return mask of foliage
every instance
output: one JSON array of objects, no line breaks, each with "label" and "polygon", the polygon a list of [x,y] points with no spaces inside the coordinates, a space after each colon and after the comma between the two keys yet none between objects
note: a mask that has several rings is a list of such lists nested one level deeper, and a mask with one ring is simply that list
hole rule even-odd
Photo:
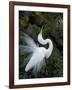
[{"label": "foliage", "polygon": [[[28,61],[26,59],[27,55],[20,55],[20,52],[19,55],[19,79],[28,78],[38,78],[53,77],[62,77],[63,75],[63,14],[61,13],[44,12],[39,12],[25,11],[19,11],[19,30],[20,30],[26,33],[32,37],[33,38],[35,42],[41,46],[43,45],[40,45],[37,40],[37,36],[41,29],[43,28],[43,37],[45,38],[49,38],[51,39],[53,43],[53,48],[54,46],[52,54],[50,57],[51,58],[45,59],[46,64],[37,75],[33,75],[32,72],[32,70],[30,70],[30,71],[26,73],[25,71],[25,67]],[[23,44],[21,40],[19,40],[19,44]],[[48,45],[47,45],[43,46],[46,47],[47,49]]]}]

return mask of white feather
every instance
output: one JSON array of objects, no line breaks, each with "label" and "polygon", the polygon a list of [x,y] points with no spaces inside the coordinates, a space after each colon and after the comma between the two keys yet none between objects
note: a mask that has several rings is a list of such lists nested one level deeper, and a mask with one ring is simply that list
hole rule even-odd
[{"label": "white feather", "polygon": [[[35,66],[39,66],[36,64],[39,64],[44,60],[45,56],[45,49],[42,47],[39,48],[38,47],[32,56],[30,60],[26,66],[25,71],[27,72],[28,71]],[[39,67],[37,68],[38,70],[36,71],[39,71]]]},{"label": "white feather", "polygon": [[[25,44],[26,43],[26,45],[20,45],[19,47],[20,49],[20,53],[21,55],[25,53],[33,53],[37,47],[37,46],[32,38],[28,35],[23,32],[20,31],[20,39],[22,40],[23,44]],[[25,43],[24,43],[24,42],[25,42]]]},{"label": "white feather", "polygon": [[25,43],[26,41],[27,46],[34,48],[38,47],[37,46],[34,41],[30,36],[25,33],[20,31],[20,39],[22,39]]},{"label": "white feather", "polygon": [[42,36],[42,29],[38,36],[38,39],[39,43],[44,45],[48,43],[49,44],[49,48],[47,50],[46,48],[37,46],[32,38],[28,35],[22,32],[21,31],[20,38],[21,39],[28,44],[26,45],[28,46],[24,45],[20,45],[20,52],[21,54],[28,53],[32,53],[32,54],[29,61],[26,66],[25,69],[26,73],[27,72],[31,69],[33,68],[33,72],[34,72],[38,71],[36,72],[40,71],[40,70],[43,65],[45,57],[47,58],[50,57],[51,54],[53,49],[53,44],[51,40],[49,39],[44,40]]}]

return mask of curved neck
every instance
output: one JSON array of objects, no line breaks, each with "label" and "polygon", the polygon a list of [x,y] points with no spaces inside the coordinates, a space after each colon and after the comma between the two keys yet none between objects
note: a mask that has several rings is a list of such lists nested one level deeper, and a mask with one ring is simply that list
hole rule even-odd
[{"label": "curved neck", "polygon": [[47,58],[51,55],[53,48],[53,44],[51,40],[50,39],[46,39],[44,40],[42,36],[42,31],[41,31],[38,36],[38,42],[43,45],[46,45],[48,42],[49,46],[47,50],[46,48],[46,58]]},{"label": "curved neck", "polygon": [[49,44],[49,48],[47,49],[46,50],[46,58],[48,58],[51,54],[53,50],[53,44],[51,40],[50,39],[46,39],[45,41],[47,45],[47,42]]},{"label": "curved neck", "polygon": [[46,50],[53,49],[53,45],[51,40],[49,39],[43,39],[42,34],[42,29],[38,35],[38,40],[40,44],[45,45],[48,43],[49,44],[49,48]]},{"label": "curved neck", "polygon": [[45,42],[46,45],[48,43],[49,44],[49,48],[47,49],[53,49],[53,44],[51,40],[50,39],[46,39]]}]

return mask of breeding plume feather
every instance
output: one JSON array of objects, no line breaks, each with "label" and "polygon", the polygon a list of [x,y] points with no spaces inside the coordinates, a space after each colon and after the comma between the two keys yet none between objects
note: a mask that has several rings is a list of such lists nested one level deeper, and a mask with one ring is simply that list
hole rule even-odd
[{"label": "breeding plume feather", "polygon": [[39,43],[43,45],[49,44],[49,46],[47,50],[45,47],[39,47],[34,41],[31,37],[23,32],[20,32],[21,36],[20,34],[20,39],[24,40],[22,41],[27,43],[25,44],[27,45],[20,45],[20,54],[22,54],[22,55],[26,53],[30,53],[28,54],[29,56],[28,57],[29,61],[26,66],[25,69],[26,73],[27,72],[32,69],[33,69],[33,72],[39,72],[42,67],[43,66],[45,62],[45,58],[49,59],[48,58],[50,57],[53,50],[53,44],[51,40],[50,39],[46,39],[44,40],[42,36],[42,31],[41,29],[40,33],[39,33],[37,38]]}]

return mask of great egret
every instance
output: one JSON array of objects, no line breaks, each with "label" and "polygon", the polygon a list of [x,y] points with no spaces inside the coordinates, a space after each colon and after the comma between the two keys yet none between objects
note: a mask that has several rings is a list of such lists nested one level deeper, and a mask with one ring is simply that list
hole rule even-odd
[{"label": "great egret", "polygon": [[44,40],[42,36],[42,29],[38,35],[38,42],[43,45],[47,44],[48,43],[49,44],[49,48],[47,49],[43,47],[39,47],[39,46],[35,44],[34,40],[28,35],[22,32],[21,35],[21,37],[19,37],[25,41],[27,45],[20,45],[20,53],[22,54],[26,53],[30,53],[30,56],[28,57],[29,61],[26,66],[25,69],[26,73],[27,72],[31,69],[33,68],[33,72],[39,72],[41,68],[44,64],[45,62],[45,58],[47,58],[48,59],[51,55],[53,48],[53,44],[51,40],[50,39],[46,39]]}]

